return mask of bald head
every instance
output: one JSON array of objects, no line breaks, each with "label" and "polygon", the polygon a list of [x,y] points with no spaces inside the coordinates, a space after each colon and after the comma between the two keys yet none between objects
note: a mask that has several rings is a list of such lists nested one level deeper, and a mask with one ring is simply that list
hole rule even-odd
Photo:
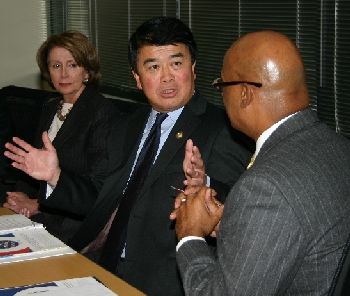
[{"label": "bald head", "polygon": [[255,134],[261,132],[276,122],[290,114],[294,113],[307,107],[309,103],[307,88],[304,75],[304,66],[299,51],[291,40],[283,34],[271,31],[262,31],[247,34],[232,44],[225,56],[222,72],[222,75],[225,81],[234,80],[250,81],[263,83],[260,89],[252,87],[249,89],[255,104],[255,115],[254,122],[256,131],[253,136],[258,136]]}]

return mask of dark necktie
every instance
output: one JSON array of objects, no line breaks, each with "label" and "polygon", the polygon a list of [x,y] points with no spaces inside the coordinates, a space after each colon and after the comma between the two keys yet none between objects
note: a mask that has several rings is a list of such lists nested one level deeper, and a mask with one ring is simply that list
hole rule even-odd
[{"label": "dark necktie", "polygon": [[107,239],[100,257],[99,264],[114,273],[119,258],[123,250],[126,238],[126,231],[130,213],[147,176],[151,167],[152,167],[159,145],[161,130],[161,124],[168,115],[165,113],[157,113],[156,119],[144,144],[140,152],[132,174],[125,190],[116,215],[113,221],[107,237]]}]

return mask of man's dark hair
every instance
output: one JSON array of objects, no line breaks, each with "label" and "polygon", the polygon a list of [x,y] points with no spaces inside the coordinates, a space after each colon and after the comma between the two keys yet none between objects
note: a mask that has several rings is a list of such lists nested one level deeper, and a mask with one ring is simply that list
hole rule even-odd
[{"label": "man's dark hair", "polygon": [[137,72],[137,66],[136,68],[138,50],[142,47],[146,45],[164,46],[165,45],[174,45],[177,43],[181,43],[187,46],[191,54],[192,65],[196,60],[197,52],[197,47],[190,28],[180,20],[174,17],[153,17],[139,26],[129,39],[128,50],[128,57],[130,66],[133,71]]}]

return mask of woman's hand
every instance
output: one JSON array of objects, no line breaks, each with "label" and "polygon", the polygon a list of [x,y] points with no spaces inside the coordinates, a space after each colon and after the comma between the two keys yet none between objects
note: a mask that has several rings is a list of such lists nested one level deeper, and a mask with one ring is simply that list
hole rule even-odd
[{"label": "woman's hand", "polygon": [[42,180],[48,182],[52,186],[56,186],[60,173],[59,163],[56,151],[49,138],[47,132],[44,132],[42,136],[43,143],[44,145],[43,149],[37,149],[32,146],[23,140],[14,136],[13,140],[14,144],[10,143],[6,143],[5,146],[7,149],[4,154],[7,157],[13,161],[12,166],[24,172],[30,176],[38,180]]},{"label": "woman's hand", "polygon": [[29,198],[25,193],[21,192],[7,192],[7,200],[3,205],[3,207],[8,208],[12,210],[17,213],[25,215],[27,217],[29,217],[35,214],[39,213],[39,207],[38,200]]}]

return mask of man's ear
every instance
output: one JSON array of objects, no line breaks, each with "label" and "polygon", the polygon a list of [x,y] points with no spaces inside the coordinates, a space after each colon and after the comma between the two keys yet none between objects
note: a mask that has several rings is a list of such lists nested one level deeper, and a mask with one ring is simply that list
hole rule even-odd
[{"label": "man's ear", "polygon": [[196,60],[192,65],[192,71],[194,78],[195,81],[196,77]]},{"label": "man's ear", "polygon": [[138,89],[142,90],[142,85],[140,80],[140,76],[133,70],[132,71],[132,75],[133,75],[136,82],[137,86]]},{"label": "man's ear", "polygon": [[254,93],[252,89],[246,85],[244,84],[243,84],[241,92],[241,101],[240,106],[241,108],[245,108],[249,106],[252,102],[254,97]]}]

